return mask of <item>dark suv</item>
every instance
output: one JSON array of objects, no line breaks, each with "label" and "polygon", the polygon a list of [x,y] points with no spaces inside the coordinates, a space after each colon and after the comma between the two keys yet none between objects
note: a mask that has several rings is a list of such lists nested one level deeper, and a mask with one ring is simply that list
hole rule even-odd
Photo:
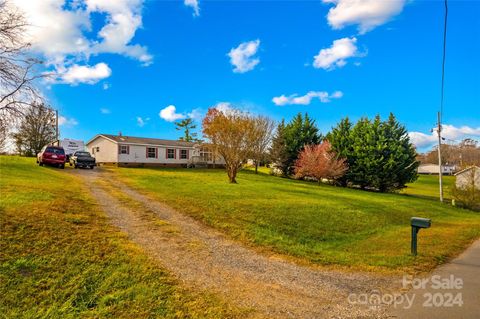
[{"label": "dark suv", "polygon": [[45,164],[55,165],[63,169],[65,166],[65,152],[63,148],[64,147],[56,146],[52,146],[48,145],[43,147],[43,148],[37,156],[37,162],[41,167]]}]

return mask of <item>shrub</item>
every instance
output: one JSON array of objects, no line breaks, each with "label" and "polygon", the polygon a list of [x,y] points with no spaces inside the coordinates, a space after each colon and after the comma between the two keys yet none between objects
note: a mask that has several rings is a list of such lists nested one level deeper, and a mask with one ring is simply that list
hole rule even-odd
[{"label": "shrub", "polygon": [[[480,210],[480,190],[478,187],[480,177],[478,173],[478,168],[474,167],[469,169],[463,174],[463,178],[460,183],[461,186],[454,185],[452,191],[452,195],[455,200],[460,206],[474,210]],[[459,181],[457,175],[457,184]]]},{"label": "shrub", "polygon": [[336,153],[331,150],[331,146],[328,141],[324,141],[322,144],[316,145],[307,145],[299,155],[298,159],[295,163],[295,167],[294,169],[296,178],[312,178],[318,180],[319,182],[323,179],[334,181],[343,176],[347,170],[347,166],[344,159],[339,159]]}]

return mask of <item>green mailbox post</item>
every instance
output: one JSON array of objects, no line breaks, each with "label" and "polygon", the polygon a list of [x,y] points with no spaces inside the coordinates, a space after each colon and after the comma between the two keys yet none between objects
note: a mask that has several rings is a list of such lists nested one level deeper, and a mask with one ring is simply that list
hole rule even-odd
[{"label": "green mailbox post", "polygon": [[416,217],[412,217],[411,220],[412,237],[411,240],[411,251],[412,255],[416,256],[417,254],[417,237],[418,231],[422,228],[429,228],[431,225],[431,219]]}]

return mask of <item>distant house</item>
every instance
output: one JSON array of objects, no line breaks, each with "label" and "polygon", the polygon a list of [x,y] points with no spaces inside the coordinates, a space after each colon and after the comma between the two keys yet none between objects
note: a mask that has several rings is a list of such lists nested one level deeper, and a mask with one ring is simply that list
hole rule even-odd
[{"label": "distant house", "polygon": [[214,156],[210,150],[198,143],[151,138],[145,138],[119,135],[103,134],[98,134],[86,143],[87,150],[95,157],[98,164],[111,164],[119,166],[168,166],[173,167],[212,166],[216,165],[223,166],[224,162],[223,158]]},{"label": "distant house", "polygon": [[473,186],[471,185],[475,185],[475,188],[480,190],[480,168],[477,166],[472,166],[463,170],[462,170],[455,174],[456,178],[456,187],[460,189],[464,189]]},{"label": "distant house", "polygon": [[[439,174],[439,166],[436,164],[421,164],[418,168],[418,174],[428,174],[432,175]],[[451,175],[455,173],[456,167],[452,165],[442,165],[442,174],[449,175]]]}]

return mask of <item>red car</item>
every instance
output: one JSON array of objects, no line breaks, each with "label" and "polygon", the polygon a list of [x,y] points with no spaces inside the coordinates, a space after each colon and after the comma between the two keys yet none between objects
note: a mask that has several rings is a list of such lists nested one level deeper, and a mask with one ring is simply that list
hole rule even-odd
[{"label": "red car", "polygon": [[63,169],[65,166],[65,162],[66,158],[65,153],[63,147],[57,146],[52,146],[48,145],[43,147],[43,148],[37,156],[37,162],[41,167],[45,164],[55,165]]}]

